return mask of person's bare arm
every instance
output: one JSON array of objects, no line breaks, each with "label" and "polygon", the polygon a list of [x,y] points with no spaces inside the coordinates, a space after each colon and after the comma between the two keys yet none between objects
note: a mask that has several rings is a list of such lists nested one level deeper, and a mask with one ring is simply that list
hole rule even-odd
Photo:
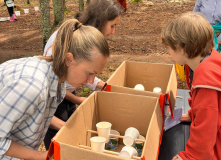
[{"label": "person's bare arm", "polygon": [[10,146],[8,150],[5,154],[7,156],[13,157],[21,159],[30,160],[45,160],[47,155],[47,151],[36,151],[34,150],[21,145],[14,141],[12,141]]},{"label": "person's bare arm", "polygon": [[60,119],[55,116],[54,115],[51,121],[50,126],[51,129],[60,130],[65,123],[64,121]]},{"label": "person's bare arm", "polygon": [[73,103],[80,105],[86,98],[87,97],[79,97],[70,92],[71,91],[66,90],[66,92],[65,99],[66,99],[72,102]]},{"label": "person's bare arm", "polygon": [[100,89],[105,85],[105,82],[101,81],[99,82],[98,82],[96,87]]},{"label": "person's bare arm", "polygon": [[183,114],[180,120],[182,122],[191,122],[192,121],[189,116],[188,114]]}]

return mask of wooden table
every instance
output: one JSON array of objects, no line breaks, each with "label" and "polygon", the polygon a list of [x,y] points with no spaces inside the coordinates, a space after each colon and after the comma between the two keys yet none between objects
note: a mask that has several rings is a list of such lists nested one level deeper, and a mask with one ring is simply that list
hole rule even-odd
[{"label": "wooden table", "polygon": [[[190,123],[181,123],[164,132],[160,149],[158,160],[172,160],[173,157],[178,153],[185,150],[185,146],[188,139],[189,139],[190,127]],[[181,99],[177,98],[176,103],[177,108],[182,107],[183,107],[183,113],[186,114],[187,114],[189,109],[190,109],[188,102],[189,95],[188,92],[190,90],[178,89],[177,96],[179,96],[184,97]]]}]

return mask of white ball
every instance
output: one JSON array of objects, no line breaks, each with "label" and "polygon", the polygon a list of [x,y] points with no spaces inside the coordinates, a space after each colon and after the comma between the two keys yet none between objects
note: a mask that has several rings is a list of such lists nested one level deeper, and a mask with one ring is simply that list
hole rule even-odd
[{"label": "white ball", "polygon": [[139,90],[140,90],[144,91],[145,89],[143,85],[141,84],[137,84],[134,88],[134,89]]}]

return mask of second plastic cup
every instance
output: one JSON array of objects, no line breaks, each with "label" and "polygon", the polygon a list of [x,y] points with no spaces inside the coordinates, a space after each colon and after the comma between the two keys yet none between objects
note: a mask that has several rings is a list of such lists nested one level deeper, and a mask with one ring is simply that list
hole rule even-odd
[{"label": "second plastic cup", "polygon": [[18,16],[20,16],[20,11],[15,11],[15,15]]},{"label": "second plastic cup", "polygon": [[155,87],[153,90],[153,92],[157,93],[161,93],[162,91],[160,87]]},{"label": "second plastic cup", "polygon": [[143,85],[141,84],[137,84],[134,88],[134,89],[139,90],[145,91],[145,89]]},{"label": "second plastic cup", "polygon": [[137,129],[133,127],[129,127],[125,132],[125,134],[123,138],[123,143],[127,146],[132,146],[134,142],[135,142],[139,135],[140,135],[138,130]]},{"label": "second plastic cup", "polygon": [[24,9],[24,13],[27,14],[29,13],[29,9]]},{"label": "second plastic cup", "polygon": [[100,122],[96,124],[97,129],[98,133],[98,136],[106,138],[106,144],[109,140],[109,137],[112,124],[109,122],[102,121],[104,122]]},{"label": "second plastic cup", "polygon": [[119,155],[121,157],[129,158],[133,158],[133,156],[137,156],[137,152],[136,149],[130,146],[124,146],[121,151]]},{"label": "second plastic cup", "polygon": [[91,144],[91,150],[99,152],[103,152],[105,147],[106,138],[97,136],[90,138]]},{"label": "second plastic cup", "polygon": [[35,11],[39,11],[39,7],[37,6],[34,7]]}]

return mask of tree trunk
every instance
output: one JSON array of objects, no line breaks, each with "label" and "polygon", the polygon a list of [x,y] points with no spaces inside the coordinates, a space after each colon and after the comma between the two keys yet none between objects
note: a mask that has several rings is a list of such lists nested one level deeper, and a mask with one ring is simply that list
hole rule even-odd
[{"label": "tree trunk", "polygon": [[87,6],[90,2],[90,0],[87,0],[86,4],[87,2]]},{"label": "tree trunk", "polygon": [[27,0],[27,4],[30,4],[30,2],[31,1]]},{"label": "tree trunk", "polygon": [[54,22],[53,27],[55,27],[61,22],[64,20],[64,14],[65,4],[65,0],[53,0],[53,4],[54,18]]},{"label": "tree trunk", "polygon": [[79,10],[80,12],[84,10],[84,0],[79,0]]},{"label": "tree trunk", "polygon": [[50,12],[49,1],[51,0],[39,0],[41,12],[41,20],[42,32],[43,46],[43,50],[45,45],[46,45],[47,41],[50,36],[51,31],[50,22]]}]

